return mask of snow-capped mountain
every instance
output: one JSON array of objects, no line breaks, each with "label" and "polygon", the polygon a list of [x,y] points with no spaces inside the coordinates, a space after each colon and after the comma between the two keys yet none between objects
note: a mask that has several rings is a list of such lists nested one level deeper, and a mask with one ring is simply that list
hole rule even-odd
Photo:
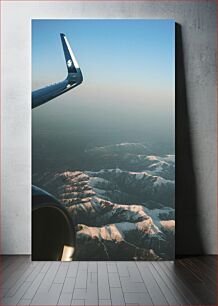
[{"label": "snow-capped mountain", "polygon": [[145,153],[151,151],[148,147],[138,144],[127,144],[122,144],[94,148],[87,151],[87,156],[93,156],[97,159],[106,161],[105,165],[113,164],[116,159],[116,163],[120,167],[95,169],[91,167],[85,171],[67,171],[37,175],[33,177],[34,184],[55,195],[68,209],[76,226],[77,236],[77,245],[75,259],[82,260],[143,260],[172,259],[174,255],[175,213],[174,206],[174,192],[175,184],[174,177],[175,159],[174,155],[159,156]]},{"label": "snow-capped mountain", "polygon": [[[97,194],[99,191],[102,197],[119,203],[131,203],[134,201],[141,204],[145,204],[146,201],[153,200],[161,203],[166,206],[174,206],[174,181],[166,179],[160,176],[150,174],[150,173],[145,171],[141,172],[124,171],[119,169],[108,169],[95,172],[85,172],[90,176],[89,183]],[[104,191],[102,194],[102,190]]]},{"label": "snow-capped mountain", "polygon": [[86,151],[86,155],[91,164],[94,168],[98,170],[105,169],[114,169],[118,168],[127,171],[132,171],[141,172],[146,171],[152,174],[161,176],[166,179],[175,180],[175,155],[166,155],[162,156],[154,155],[154,151],[151,145],[147,145],[138,143],[122,143],[120,144],[110,145],[99,147],[95,147]]}]

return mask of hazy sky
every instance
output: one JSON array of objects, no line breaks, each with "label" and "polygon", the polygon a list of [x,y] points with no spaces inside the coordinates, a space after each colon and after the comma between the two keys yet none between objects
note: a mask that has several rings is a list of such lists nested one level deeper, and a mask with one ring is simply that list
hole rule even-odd
[{"label": "hazy sky", "polygon": [[65,33],[74,52],[82,71],[84,80],[80,86],[38,108],[33,111],[33,142],[41,143],[49,141],[59,135],[61,139],[66,135],[66,142],[72,141],[75,134],[88,142],[101,132],[101,139],[105,139],[113,134],[120,135],[120,140],[127,140],[146,141],[147,137],[174,142],[175,84],[175,24],[173,20],[125,20],[32,20],[32,73],[33,89],[55,82],[63,80],[66,75],[66,67],[59,33]]}]

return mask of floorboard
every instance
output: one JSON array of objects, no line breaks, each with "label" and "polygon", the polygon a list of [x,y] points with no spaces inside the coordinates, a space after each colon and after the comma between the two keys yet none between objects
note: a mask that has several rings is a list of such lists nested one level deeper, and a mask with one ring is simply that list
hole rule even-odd
[{"label": "floorboard", "polygon": [[180,258],[174,262],[170,261],[162,262],[49,262],[32,262],[30,256],[1,256],[1,292],[2,300],[0,305],[95,305],[128,305],[126,306],[147,305],[217,305],[217,256],[204,256]]}]

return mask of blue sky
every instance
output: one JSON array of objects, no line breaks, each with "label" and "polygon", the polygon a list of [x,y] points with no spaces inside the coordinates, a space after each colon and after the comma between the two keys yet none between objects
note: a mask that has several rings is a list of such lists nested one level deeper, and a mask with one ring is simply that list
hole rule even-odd
[{"label": "blue sky", "polygon": [[132,85],[137,87],[144,86],[157,89],[166,89],[172,86],[174,79],[174,20],[33,20],[32,26],[33,36],[32,60],[33,66],[33,80],[35,85],[56,81],[65,76],[65,72],[64,59],[59,35],[60,31],[66,34],[81,67],[86,82],[97,82],[104,86],[111,83],[117,83],[121,86],[131,83]]},{"label": "blue sky", "polygon": [[79,135],[84,138],[87,143],[95,139],[100,132],[102,139],[109,139],[112,135],[117,135],[117,141],[128,141],[130,133],[133,141],[146,141],[146,138],[167,141],[173,143],[175,134],[175,22],[171,20],[135,20],[131,19],[101,20],[32,20],[32,73],[33,89],[39,88],[46,85],[63,80],[66,76],[66,67],[59,33],[65,33],[81,68],[84,80],[82,84],[75,89],[55,99],[33,111],[33,127],[36,123],[36,132],[41,135],[48,135],[48,139],[51,139],[51,132],[55,135],[60,134],[63,138],[68,132],[73,142],[73,135]]}]

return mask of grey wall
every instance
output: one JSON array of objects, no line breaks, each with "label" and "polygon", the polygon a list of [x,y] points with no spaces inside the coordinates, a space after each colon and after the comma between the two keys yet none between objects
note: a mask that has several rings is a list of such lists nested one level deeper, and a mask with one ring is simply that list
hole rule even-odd
[{"label": "grey wall", "polygon": [[68,1],[51,2],[33,1],[2,1],[2,65],[1,70],[2,80],[1,109],[2,121],[2,166],[1,243],[1,252],[5,254],[29,254],[31,250],[31,202],[30,198],[31,186],[31,109],[30,105],[31,95],[31,18],[122,18],[175,19],[177,23],[181,25],[177,30],[177,158],[177,254],[193,254],[201,252],[212,254],[217,253],[216,238],[217,230],[216,226],[217,210],[216,189],[217,185],[216,178],[216,36],[216,1],[126,1],[122,2],[78,1],[74,2]]}]

